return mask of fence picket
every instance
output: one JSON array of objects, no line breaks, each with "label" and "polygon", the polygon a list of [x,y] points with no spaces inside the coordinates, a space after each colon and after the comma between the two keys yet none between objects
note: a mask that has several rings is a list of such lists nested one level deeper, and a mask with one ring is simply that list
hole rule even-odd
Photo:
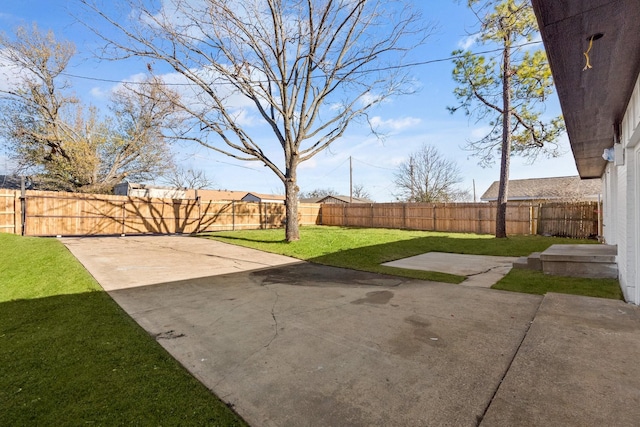
[{"label": "fence picket", "polygon": [[21,214],[20,209],[19,192],[14,190],[0,189],[0,233],[20,234],[20,216]]}]

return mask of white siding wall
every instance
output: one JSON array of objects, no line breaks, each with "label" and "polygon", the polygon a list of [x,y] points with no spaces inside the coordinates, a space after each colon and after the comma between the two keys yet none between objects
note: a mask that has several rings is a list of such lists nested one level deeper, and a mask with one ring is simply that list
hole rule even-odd
[{"label": "white siding wall", "polygon": [[640,267],[640,143],[640,76],[632,95],[621,125],[621,143],[625,155],[624,164],[616,166],[612,163],[608,163],[604,177],[606,181],[603,185],[607,194],[604,202],[609,204],[605,208],[605,238],[608,244],[618,244],[618,263],[620,284],[626,300],[636,304],[640,304],[640,284],[638,278],[638,271]]},{"label": "white siding wall", "polygon": [[617,259],[620,285],[626,300],[630,301],[634,291],[633,286],[633,282],[629,283],[628,278],[628,245],[633,242],[633,239],[629,239],[627,233],[627,219],[628,215],[625,195],[628,187],[627,176],[627,164],[617,166],[612,162],[608,162],[603,178],[604,184],[604,231],[605,243],[618,246],[618,252]]},{"label": "white siding wall", "polygon": [[620,285],[623,291],[626,300],[630,300],[629,296],[633,294],[633,290],[634,283],[629,281],[629,251],[629,245],[632,245],[635,239],[630,239],[628,233],[629,225],[628,221],[627,200],[628,181],[627,166],[626,160],[624,165],[613,166],[617,177],[617,208],[615,214],[616,228],[618,251],[617,260],[618,264]]},{"label": "white siding wall", "polygon": [[[633,277],[630,276],[628,282],[632,282],[634,286],[633,294],[628,296],[627,300],[636,304],[640,304],[640,144],[637,143],[640,138],[640,132],[636,132],[636,139],[629,141],[635,144],[635,148],[629,149],[630,155],[634,158],[633,176],[634,180],[633,201],[628,202],[633,205],[627,208],[633,212],[629,217],[633,224],[634,228],[631,239],[634,246],[633,251],[634,256],[630,260],[629,265],[633,267]],[[632,293],[631,288],[628,293]]]}]

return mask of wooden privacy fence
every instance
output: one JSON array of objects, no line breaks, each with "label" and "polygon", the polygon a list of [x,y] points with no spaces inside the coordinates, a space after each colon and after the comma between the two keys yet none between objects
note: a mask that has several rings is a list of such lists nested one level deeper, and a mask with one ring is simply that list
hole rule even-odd
[{"label": "wooden privacy fence", "polygon": [[[205,201],[190,199],[164,199],[38,191],[26,190],[24,198],[19,191],[0,189],[0,232],[35,236],[108,235],[162,233],[169,234],[229,230],[277,228],[282,227],[285,217],[285,205],[276,203],[258,203],[231,201]],[[315,224],[360,227],[408,229],[449,232],[495,233],[495,205],[483,203],[462,203],[440,204],[418,203],[382,203],[378,204],[299,204],[299,221],[302,226]],[[507,235],[536,234],[580,238],[592,238],[601,235],[600,206],[597,202],[577,203],[509,204],[507,210]]]},{"label": "wooden privacy fence", "polygon": [[[108,235],[160,233],[166,234],[229,230],[277,228],[282,226],[285,216],[285,205],[275,203],[259,203],[232,201],[205,201],[190,199],[164,199],[38,191],[27,190],[24,198],[20,198],[20,191],[5,191],[0,195],[0,232],[20,234],[23,226],[25,235],[35,236]],[[320,204],[301,204],[299,208],[299,220],[302,225],[319,224]],[[25,211],[19,210],[22,202]]]},{"label": "wooden privacy fence", "polygon": [[[495,226],[496,208],[494,204],[480,203],[452,203],[442,204],[420,203],[382,203],[378,204],[322,204],[322,225],[382,228],[413,229],[417,230],[451,232],[469,232],[481,234],[495,234]],[[509,235],[535,234],[581,238],[594,238],[601,234],[598,215],[599,207],[597,202],[586,203],[508,204],[506,227]]]}]

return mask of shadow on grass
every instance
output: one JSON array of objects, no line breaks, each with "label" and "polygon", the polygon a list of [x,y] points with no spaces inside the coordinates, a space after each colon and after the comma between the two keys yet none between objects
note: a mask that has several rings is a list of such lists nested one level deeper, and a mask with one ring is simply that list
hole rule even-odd
[{"label": "shadow on grass", "polygon": [[106,292],[91,292],[32,299],[23,299],[0,303],[0,365],[4,367],[0,382],[0,412],[4,425],[243,425],[236,415],[194,378],[114,303]]},{"label": "shadow on grass", "polygon": [[211,235],[215,239],[226,242],[291,256],[311,262],[327,265],[426,280],[430,280],[451,283],[461,283],[465,277],[451,274],[402,269],[382,266],[383,263],[430,252],[504,256],[523,256],[544,250],[555,243],[591,243],[593,242],[535,236],[514,236],[507,239],[496,239],[490,236],[462,234],[431,233],[425,237],[423,232],[377,229],[353,229],[333,227],[310,227],[302,229],[303,236],[300,241],[288,243],[281,239],[282,235],[271,230],[261,231],[218,233]]},{"label": "shadow on grass", "polygon": [[[409,270],[382,266],[383,263],[430,252],[501,256],[526,256],[533,252],[542,252],[553,244],[566,244],[575,242],[560,238],[538,238],[534,237],[501,239],[477,239],[439,237],[425,237],[335,252],[312,258],[308,261],[348,268],[355,268],[381,273],[449,283],[461,283],[466,277],[437,272]],[[491,288],[496,289],[543,295],[548,292],[552,292],[615,299],[624,299],[617,279],[589,279],[546,275],[541,272],[525,270],[512,270],[499,282]]]}]

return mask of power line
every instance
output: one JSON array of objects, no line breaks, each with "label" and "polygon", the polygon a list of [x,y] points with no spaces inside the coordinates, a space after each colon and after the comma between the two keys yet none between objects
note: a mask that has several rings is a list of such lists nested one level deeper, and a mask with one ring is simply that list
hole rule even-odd
[{"label": "power line", "polygon": [[[397,69],[401,69],[449,61],[462,58],[465,55],[452,55],[447,57],[396,65],[374,69],[360,70],[353,71],[354,74],[358,74],[381,71],[387,71]],[[71,78],[110,83],[114,83],[134,85],[138,85],[151,84],[151,82],[130,81],[126,81],[85,76],[63,72],[59,74]],[[491,53],[500,52],[504,48],[498,48],[471,53],[474,55],[481,55]],[[193,83],[162,83],[167,86],[198,86]],[[513,46],[513,47],[518,48],[541,43],[543,41],[532,41]],[[234,82],[223,81],[215,83],[217,85],[234,85]],[[268,81],[257,80],[251,83],[268,83]],[[322,76],[317,77],[322,79]]]},{"label": "power line", "polygon": [[189,158],[197,158],[202,159],[208,161],[224,164],[231,166],[250,170],[255,172],[262,173],[264,172],[264,170],[259,168],[254,168],[237,164],[236,163],[226,162],[221,160],[213,159],[203,156],[200,155],[196,153],[192,153],[194,154],[188,154],[185,156],[183,156],[184,161],[185,160]]},{"label": "power line", "polygon": [[356,160],[356,161],[366,165],[372,167],[385,170],[395,171],[396,169],[389,168],[380,166],[374,165],[358,159],[356,158],[353,159]]},{"label": "power line", "polygon": [[321,179],[329,175],[335,171],[343,165],[349,160],[349,158],[345,158],[342,162],[333,169],[331,170],[321,177],[319,178]]}]

